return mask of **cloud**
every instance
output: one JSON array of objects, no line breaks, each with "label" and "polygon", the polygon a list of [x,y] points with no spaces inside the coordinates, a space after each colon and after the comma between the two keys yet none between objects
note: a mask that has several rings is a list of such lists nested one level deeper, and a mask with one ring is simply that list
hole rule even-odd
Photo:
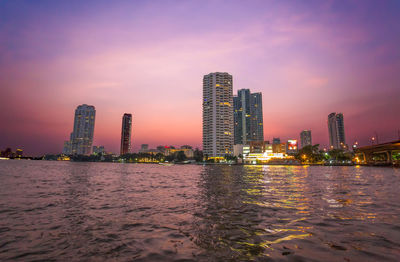
[{"label": "cloud", "polygon": [[[171,143],[201,144],[201,103],[203,74],[216,71],[227,71],[234,76],[234,90],[246,88],[263,93],[266,136],[296,137],[301,129],[312,128],[316,143],[326,144],[326,115],[332,111],[344,111],[350,138],[366,136],[373,127],[370,123],[377,123],[388,132],[395,126],[382,121],[392,122],[395,115],[382,113],[397,106],[392,100],[400,83],[398,69],[400,65],[398,13],[387,2],[374,9],[375,3],[366,1],[362,3],[315,2],[308,4],[256,1],[246,3],[233,1],[228,5],[217,2],[174,2],[167,4],[161,1],[132,3],[51,3],[44,5],[10,3],[1,11],[5,18],[0,25],[0,86],[1,90],[0,119],[3,127],[0,133],[0,146],[16,145],[19,140],[30,145],[27,152],[40,153],[59,148],[72,130],[73,112],[77,105],[84,103],[95,105],[97,111],[95,137],[96,144],[105,144],[109,150],[118,151],[122,113],[131,112],[134,117],[134,146],[144,143]],[[35,147],[28,135],[20,130],[27,130],[40,136]],[[40,140],[51,134],[52,139],[45,143]]]}]

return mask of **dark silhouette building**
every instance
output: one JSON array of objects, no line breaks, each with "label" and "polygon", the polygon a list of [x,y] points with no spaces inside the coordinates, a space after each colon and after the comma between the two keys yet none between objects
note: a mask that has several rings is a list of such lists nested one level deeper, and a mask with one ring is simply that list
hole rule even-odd
[{"label": "dark silhouette building", "polygon": [[234,105],[234,144],[246,144],[251,141],[264,141],[263,126],[262,96],[262,93],[250,93],[250,89],[242,89],[238,91],[238,95],[234,97],[233,103]]},{"label": "dark silhouette building", "polygon": [[122,121],[121,141],[120,153],[121,155],[126,154],[131,152],[131,140],[132,120],[132,114],[127,114],[126,112],[123,116]]},{"label": "dark silhouette building", "polygon": [[347,147],[345,139],[344,122],[343,115],[342,113],[332,113],[328,115],[328,123],[329,137],[330,145],[331,149],[347,149]]},{"label": "dark silhouette building", "polygon": [[311,130],[303,130],[300,134],[300,140],[301,148],[305,147],[306,146],[312,145],[312,141]]}]

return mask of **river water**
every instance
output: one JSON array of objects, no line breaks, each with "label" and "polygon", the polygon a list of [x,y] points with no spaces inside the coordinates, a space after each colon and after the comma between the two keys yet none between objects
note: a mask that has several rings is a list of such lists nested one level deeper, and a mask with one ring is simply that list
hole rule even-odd
[{"label": "river water", "polygon": [[185,165],[165,166],[145,164],[87,163],[15,160],[0,161],[0,261],[249,261],[400,261],[400,169],[367,167],[281,166],[253,166]]}]

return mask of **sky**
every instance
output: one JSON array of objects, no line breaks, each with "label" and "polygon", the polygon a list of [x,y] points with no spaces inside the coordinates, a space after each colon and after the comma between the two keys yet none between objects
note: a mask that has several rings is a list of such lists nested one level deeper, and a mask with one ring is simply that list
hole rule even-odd
[{"label": "sky", "polygon": [[271,1],[265,0],[231,1],[156,1],[41,1],[1,0],[0,5],[0,150],[8,147],[24,149],[25,154],[60,153],[73,128],[74,111],[79,104],[95,105],[96,111],[94,145],[104,145],[107,151],[119,153],[122,119],[124,113],[133,113],[132,144],[135,152],[144,142],[154,148],[158,145],[191,145],[202,148],[202,77],[211,72],[227,72],[233,75],[233,91],[246,88],[263,94],[264,133],[265,141],[279,136],[282,141],[299,138],[300,131],[311,128],[314,144],[328,145],[327,115],[332,112],[343,112],[346,141],[351,146],[356,140],[361,145],[368,145],[376,132],[380,143],[398,139],[400,127],[400,1],[319,1]]}]

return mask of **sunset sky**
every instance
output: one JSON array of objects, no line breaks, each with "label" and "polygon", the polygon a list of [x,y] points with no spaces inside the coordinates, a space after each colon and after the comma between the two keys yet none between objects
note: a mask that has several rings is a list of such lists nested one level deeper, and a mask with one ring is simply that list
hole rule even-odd
[{"label": "sunset sky", "polygon": [[232,73],[234,93],[244,88],[263,93],[264,132],[265,140],[298,138],[302,129],[312,129],[313,143],[328,145],[327,115],[332,112],[343,112],[347,144],[351,145],[356,140],[365,146],[376,131],[381,142],[397,139],[400,126],[400,1],[266,1],[199,1],[39,1],[2,0],[0,6],[0,151],[6,147],[23,148],[26,154],[60,153],[73,128],[74,109],[84,103],[96,106],[94,145],[104,145],[107,151],[119,152],[122,117],[124,113],[133,113],[133,147],[136,151],[143,142],[153,147],[166,144],[179,146],[185,144],[202,147],[202,79],[205,74],[218,71]]}]

